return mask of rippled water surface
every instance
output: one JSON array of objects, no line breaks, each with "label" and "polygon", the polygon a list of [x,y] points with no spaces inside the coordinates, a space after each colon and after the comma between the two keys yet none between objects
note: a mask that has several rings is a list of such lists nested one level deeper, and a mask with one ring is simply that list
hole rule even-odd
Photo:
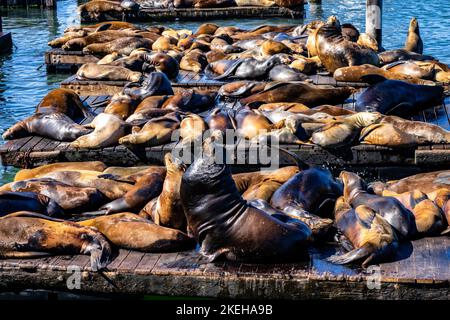
[{"label": "rippled water surface", "polygon": [[[0,55],[0,132],[31,113],[41,98],[51,89],[59,86],[59,82],[69,76],[47,74],[44,64],[44,52],[49,49],[47,42],[61,34],[68,25],[80,23],[76,14],[77,0],[57,0],[57,10],[25,9],[14,9],[8,11],[7,16],[3,18],[4,31],[12,32],[15,46],[11,54]],[[414,16],[419,19],[425,54],[431,54],[446,63],[450,63],[450,0],[413,0],[405,1],[383,0],[383,46],[387,49],[399,48],[403,46],[405,40],[410,18]],[[305,21],[317,19],[324,19],[330,15],[337,15],[342,22],[351,22],[361,30],[364,30],[365,12],[365,0],[323,0],[321,6],[309,5],[305,7]],[[276,19],[255,19],[217,20],[215,23],[241,26],[249,28],[264,24],[302,23],[302,20]],[[196,28],[202,21],[197,22],[177,22],[164,24],[177,28]],[[15,169],[8,168],[0,173],[0,182],[9,181]]]}]

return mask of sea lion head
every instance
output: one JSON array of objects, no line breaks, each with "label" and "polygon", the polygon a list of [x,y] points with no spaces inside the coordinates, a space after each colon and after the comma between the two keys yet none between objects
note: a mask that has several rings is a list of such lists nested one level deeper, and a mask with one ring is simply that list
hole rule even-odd
[{"label": "sea lion head", "polygon": [[338,19],[335,15],[331,15],[333,16],[330,16],[327,20],[326,24],[336,28],[340,30],[341,29],[341,25]]},{"label": "sea lion head", "polygon": [[3,139],[5,140],[9,140],[16,139],[24,137],[28,135],[28,131],[26,128],[25,122],[23,122],[28,120],[26,119],[18,122],[8,129],[2,134]]},{"label": "sea lion head", "polygon": [[351,198],[353,198],[358,191],[362,190],[366,190],[366,184],[363,179],[358,176],[357,174],[350,172],[346,171],[342,171],[339,176],[339,181],[340,179],[344,186],[343,194],[344,196],[344,200],[348,202],[351,202]]},{"label": "sea lion head", "polygon": [[409,31],[411,32],[415,32],[415,33],[419,32],[419,25],[418,20],[414,17],[410,20]]},{"label": "sea lion head", "polygon": [[351,115],[346,118],[350,120],[358,127],[363,128],[373,124],[377,122],[383,117],[381,113],[375,112],[358,112],[357,114]]},{"label": "sea lion head", "polygon": [[167,153],[164,158],[164,162],[167,170],[168,175],[176,173],[181,173],[181,175],[185,171],[187,166],[178,158],[174,157],[171,153]]}]

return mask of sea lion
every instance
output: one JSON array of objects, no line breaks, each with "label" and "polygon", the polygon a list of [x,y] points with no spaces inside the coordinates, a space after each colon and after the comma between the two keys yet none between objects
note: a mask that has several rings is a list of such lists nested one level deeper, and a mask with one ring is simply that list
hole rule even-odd
[{"label": "sea lion", "polygon": [[87,32],[83,30],[79,30],[77,31],[69,32],[65,32],[63,36],[60,37],[48,42],[48,45],[52,47],[53,48],[58,48],[62,46],[67,42],[70,40],[77,38],[85,37],[87,34]]},{"label": "sea lion", "polygon": [[376,52],[379,52],[383,50],[379,45],[376,39],[374,38],[370,35],[366,33],[361,33],[358,38],[357,43],[359,45],[362,47],[368,48]]},{"label": "sea lion", "polygon": [[157,224],[163,226],[180,230],[185,231],[187,226],[186,218],[180,201],[180,186],[182,177],[186,167],[179,159],[175,158],[169,153],[167,153],[164,158],[165,165],[167,169],[167,173],[161,192],[158,197],[148,202],[139,214],[142,217],[149,218]]},{"label": "sea lion", "polygon": [[269,77],[271,81],[279,81],[283,82],[296,81],[304,81],[309,79],[309,77],[304,74],[296,69],[286,65],[275,65],[269,72]]},{"label": "sea lion", "polygon": [[122,93],[118,93],[113,95],[103,112],[107,114],[111,114],[115,115],[124,121],[132,113],[136,103],[136,101],[129,96]]},{"label": "sea lion", "polygon": [[239,81],[235,81],[222,85],[218,91],[218,95],[221,96],[236,98],[245,97],[255,94],[264,90],[264,89],[267,84],[266,82],[260,82],[244,80]]},{"label": "sea lion", "polygon": [[64,114],[70,118],[75,121],[79,119],[85,118],[93,115],[92,111],[88,107],[83,104],[78,95],[74,91],[70,89],[61,88],[57,88],[50,91],[39,103],[36,108],[35,113],[51,113],[58,112]]},{"label": "sea lion", "polygon": [[345,39],[352,42],[357,42],[360,35],[360,34],[357,28],[353,25],[349,23],[345,23],[341,25],[341,33],[344,39]]},{"label": "sea lion", "polygon": [[359,139],[360,143],[390,147],[401,147],[406,148],[416,146],[425,142],[413,134],[410,134],[401,130],[395,126],[389,123],[379,123],[377,124],[369,125],[361,131],[360,137]]},{"label": "sea lion", "polygon": [[85,162],[62,162],[44,165],[36,168],[30,169],[22,169],[17,172],[14,178],[14,181],[18,181],[30,179],[39,177],[50,172],[69,170],[89,170],[101,172],[106,169],[106,165],[99,161],[87,161]]},{"label": "sea lion", "polygon": [[294,58],[296,59],[290,63],[289,66],[305,74],[314,74],[318,69],[320,65],[320,62],[313,58],[308,58],[299,56]]},{"label": "sea lion", "polygon": [[102,22],[92,25],[75,26],[71,26],[65,29],[63,33],[80,31],[92,32],[102,30],[110,30],[131,29],[137,29],[135,25],[131,23],[122,21],[109,21],[105,22]]},{"label": "sea lion", "polygon": [[176,48],[178,40],[176,38],[169,36],[161,36],[152,44],[151,49],[154,51],[162,52],[171,50]]},{"label": "sea lion", "polygon": [[393,71],[367,64],[363,64],[363,65],[343,67],[339,68],[334,71],[333,76],[337,81],[352,82],[363,82],[364,76],[371,75],[379,75],[387,79],[398,80],[406,80],[412,77],[401,73],[397,73]]},{"label": "sea lion", "polygon": [[409,60],[421,61],[430,60],[437,60],[433,57],[428,55],[424,55],[412,52],[402,49],[396,49],[394,50],[389,50],[382,52],[378,54],[381,64],[384,65],[394,62],[398,61]]},{"label": "sea lion", "polygon": [[76,123],[66,115],[61,113],[56,112],[54,113],[36,113],[29,117],[15,124],[4,132],[2,136],[4,140],[16,139],[32,135],[37,135],[59,141],[73,141],[78,138],[91,132],[91,130]]},{"label": "sea lion", "polygon": [[224,164],[217,164],[213,159],[213,142],[215,138],[214,134],[203,143],[203,152],[197,157],[184,174],[181,182],[180,191],[181,202],[186,215],[189,227],[200,246],[200,253],[209,258],[210,262],[222,257],[230,260],[248,262],[268,262],[297,261],[307,258],[306,245],[311,237],[311,231],[304,223],[287,219],[283,222],[250,205],[241,197],[232,178],[229,167]]},{"label": "sea lion", "polygon": [[101,113],[96,116],[88,126],[95,129],[94,131],[86,135],[80,137],[71,143],[71,146],[75,148],[102,148],[110,146],[117,144],[118,140],[125,135],[125,125],[124,121],[114,114]]},{"label": "sea lion", "polygon": [[75,223],[47,217],[33,212],[21,211],[0,218],[0,249],[3,258],[24,258],[41,257],[56,254],[85,254],[90,255],[90,264],[93,271],[97,271],[103,269],[109,262],[112,255],[111,248],[108,242],[100,232],[93,228],[81,226]]},{"label": "sea lion", "polygon": [[[36,178],[38,179],[33,179],[18,181],[14,182],[11,187],[11,190],[15,192],[34,192],[46,196],[54,201],[66,212],[76,210],[80,212],[97,208],[99,204],[103,203],[104,200],[102,195],[96,188],[84,188],[74,187],[58,181],[50,179],[44,179]],[[36,210],[28,209],[29,211],[40,212]]]},{"label": "sea lion", "polygon": [[97,43],[104,43],[112,41],[120,38],[127,37],[142,37],[137,34],[136,30],[128,30],[115,30],[97,31],[83,37],[76,38],[68,41],[62,46],[62,49],[68,51],[81,51],[85,47],[91,44]]},{"label": "sea lion", "polygon": [[0,203],[2,210],[0,216],[4,216],[11,213],[19,211],[31,211],[43,214],[47,216],[64,216],[64,212],[57,202],[51,198],[45,195],[33,192],[22,192],[6,191],[2,191],[0,194]]},{"label": "sea lion", "polygon": [[86,63],[81,66],[78,70],[76,74],[78,78],[85,79],[97,80],[114,81],[123,81],[138,82],[142,80],[143,76],[141,72],[132,71],[126,68],[118,66],[95,64],[97,63]]},{"label": "sea lion", "polygon": [[185,145],[197,141],[202,138],[203,134],[207,129],[207,125],[203,118],[196,114],[192,113],[186,115],[183,119],[180,124],[179,135],[180,133],[181,142]]},{"label": "sea lion", "polygon": [[66,171],[56,171],[47,173],[41,176],[41,178],[46,178],[53,179],[71,186],[84,188],[85,187],[97,188],[104,196],[110,200],[114,200],[121,197],[132,189],[133,185],[104,178],[100,178],[101,173],[96,171],[82,170],[68,170]]},{"label": "sea lion", "polygon": [[130,123],[136,120],[150,120],[151,118],[163,116],[174,111],[172,110],[165,110],[160,108],[169,96],[162,95],[164,96],[150,96],[141,101],[138,105],[134,111],[132,115],[129,116],[126,120],[126,122]]},{"label": "sea lion", "polygon": [[234,117],[236,122],[236,126],[239,135],[247,139],[251,139],[256,137],[262,133],[272,130],[272,125],[268,119],[261,113],[250,109],[243,108],[236,113]]},{"label": "sea lion", "polygon": [[295,113],[298,112],[302,112],[310,109],[308,107],[301,103],[294,103],[278,102],[276,103],[271,103],[263,104],[258,107],[258,110],[263,111],[268,111],[279,110],[291,112]]},{"label": "sea lion", "polygon": [[130,145],[136,145],[155,146],[164,144],[170,142],[172,137],[172,133],[179,127],[181,120],[180,115],[174,112],[161,117],[151,119],[138,131],[125,136],[119,139],[119,144]]},{"label": "sea lion", "polygon": [[363,179],[354,173],[345,171],[341,171],[339,178],[342,182],[344,186],[343,194],[344,200],[354,208],[356,208],[361,205],[367,206],[382,216],[399,234],[403,239],[410,239],[416,235],[417,231],[414,219],[414,215],[395,198],[391,197],[382,197],[377,195],[371,194],[366,191],[367,187]]},{"label": "sea lion", "polygon": [[151,72],[145,79],[139,87],[125,86],[123,92],[128,95],[137,100],[141,101],[150,96],[172,95],[174,94],[171,83],[167,76],[161,72]]},{"label": "sea lion", "polygon": [[375,51],[359,45],[346,39],[342,36],[340,23],[335,16],[331,16],[324,25],[317,30],[315,42],[317,54],[324,66],[330,73],[341,67],[365,64],[379,65],[379,58]]},{"label": "sea lion", "polygon": [[227,7],[231,7],[235,6],[235,0],[194,0],[193,3],[193,7],[196,8],[214,8]]},{"label": "sea lion", "polygon": [[128,55],[134,50],[140,48],[152,48],[153,41],[149,39],[136,37],[123,37],[108,42],[102,43],[94,43],[86,46],[82,49],[83,53],[88,54],[100,55],[101,56],[115,52],[122,55]]},{"label": "sea lion", "polygon": [[77,10],[79,14],[87,13],[92,19],[97,20],[103,12],[112,11],[122,12],[126,10],[126,9],[122,7],[120,2],[113,1],[99,0],[93,0],[79,6],[78,6]]},{"label": "sea lion", "polygon": [[121,177],[133,175],[146,170],[151,168],[152,170],[153,166],[136,166],[130,167],[113,166],[106,168],[103,172],[103,174],[109,174],[113,176],[117,176]]},{"label": "sea lion", "polygon": [[335,106],[329,105],[322,105],[310,109],[308,110],[301,111],[302,114],[307,115],[313,115],[317,113],[325,113],[335,117],[341,116],[345,116],[355,114],[355,112],[354,111]]},{"label": "sea lion", "polygon": [[215,98],[217,93],[212,91],[207,91],[184,89],[180,89],[176,94],[169,98],[163,103],[162,108],[167,109],[180,110],[194,112],[201,112],[213,106]]},{"label": "sea lion", "polygon": [[390,115],[406,116],[411,115],[442,103],[444,91],[443,87],[439,86],[418,85],[412,84],[402,81],[386,79],[380,76],[373,75],[367,76],[362,80],[373,84],[367,88],[357,97],[355,105],[355,110],[360,111],[379,112],[383,114]]},{"label": "sea lion", "polygon": [[350,246],[348,252],[341,255],[335,255],[327,258],[327,261],[337,264],[345,264],[365,258],[361,265],[365,268],[371,263],[375,263],[378,261],[384,261],[386,258],[393,257],[398,248],[398,239],[396,233],[391,225],[379,214],[374,210],[367,206],[363,205],[353,208],[340,197],[336,202],[335,211],[335,224],[339,232],[344,236],[346,243],[350,242],[348,246]]},{"label": "sea lion", "polygon": [[177,61],[172,57],[170,55],[159,52],[147,56],[147,60],[150,65],[154,67],[156,71],[166,74],[169,79],[175,79],[179,72],[179,65]]},{"label": "sea lion", "polygon": [[144,207],[147,202],[156,197],[161,193],[166,172],[166,168],[157,167],[145,171],[148,172],[138,179],[135,184],[124,196],[102,206],[99,210],[105,214],[109,214],[123,212],[132,212],[137,213]]},{"label": "sea lion", "polygon": [[344,102],[354,91],[354,89],[349,87],[344,87],[318,86],[301,82],[295,83],[271,83],[267,84],[264,90],[260,92],[242,99],[239,101],[244,105],[260,105],[264,103],[287,102],[292,102],[301,103],[309,107],[313,107],[325,104],[339,104]]},{"label": "sea lion", "polygon": [[420,54],[424,53],[423,52],[423,42],[420,36],[419,25],[418,21],[414,16],[410,21],[407,38],[406,40],[404,50]]},{"label": "sea lion", "polygon": [[193,49],[195,50],[190,50],[185,53],[180,62],[180,69],[188,71],[192,71],[198,73],[200,73],[208,64],[208,62],[205,55],[202,51],[198,49]]},{"label": "sea lion", "polygon": [[320,129],[312,134],[311,141],[315,144],[319,145],[324,148],[336,148],[346,146],[352,143],[358,135],[362,129],[373,124],[381,119],[381,114],[375,113],[361,112],[341,119],[330,122]]},{"label": "sea lion", "polygon": [[212,111],[211,111],[205,119],[206,123],[207,123],[208,127],[211,131],[218,130],[225,134],[227,129],[228,130],[234,129],[234,127],[233,120],[228,112],[220,108],[216,108]]},{"label": "sea lion", "polygon": [[440,208],[443,215],[447,224],[447,228],[440,234],[449,234],[450,232],[450,189],[444,189],[439,189],[431,194],[428,194],[429,198],[433,200],[434,203]]},{"label": "sea lion", "polygon": [[197,28],[193,35],[195,37],[196,37],[203,34],[214,35],[214,34],[219,27],[217,24],[207,23],[203,23]]},{"label": "sea lion", "polygon": [[446,224],[445,219],[440,208],[432,200],[428,198],[426,194],[417,190],[401,194],[397,194],[393,192],[385,190],[382,195],[396,198],[409,210],[414,214],[416,227],[420,236],[428,236],[439,235],[444,229]]},{"label": "sea lion", "polygon": [[382,69],[392,72],[396,74],[401,74],[411,78],[426,79],[430,79],[430,80],[434,79],[435,70],[434,65],[430,63],[431,64],[425,65],[426,64],[419,65],[414,61],[397,61],[390,64],[383,66]]},{"label": "sea lion", "polygon": [[190,249],[195,246],[195,241],[180,231],[160,226],[148,220],[142,218],[132,213],[120,213],[107,216],[102,216],[78,222],[79,225],[93,227],[97,229],[112,243],[116,246],[121,248],[153,253],[168,252],[175,252]]}]

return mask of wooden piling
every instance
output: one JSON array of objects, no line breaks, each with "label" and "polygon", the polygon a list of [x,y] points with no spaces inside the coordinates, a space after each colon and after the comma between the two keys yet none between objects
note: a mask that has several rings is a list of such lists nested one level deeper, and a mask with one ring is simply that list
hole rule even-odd
[{"label": "wooden piling", "polygon": [[382,0],[366,0],[366,33],[370,35],[375,38],[380,46],[382,45]]},{"label": "wooden piling", "polygon": [[12,40],[11,33],[3,33],[2,24],[2,19],[0,15],[0,53],[6,53],[11,51],[12,47]]}]

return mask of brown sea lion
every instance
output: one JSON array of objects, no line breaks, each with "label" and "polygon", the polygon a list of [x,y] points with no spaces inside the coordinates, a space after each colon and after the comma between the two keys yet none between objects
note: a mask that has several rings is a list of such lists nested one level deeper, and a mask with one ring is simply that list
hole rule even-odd
[{"label": "brown sea lion", "polygon": [[333,72],[337,69],[341,67],[365,64],[379,65],[379,58],[375,51],[364,47],[362,47],[355,43],[344,39],[341,33],[341,27],[338,20],[334,15],[327,19],[327,23],[320,27],[317,32],[315,41],[317,53],[322,63],[329,72]]},{"label": "brown sea lion", "polygon": [[263,111],[280,110],[292,112],[302,112],[310,109],[308,107],[301,103],[297,103],[291,102],[292,103],[282,102],[278,102],[276,103],[271,103],[263,104],[259,106],[258,110]]},{"label": "brown sea lion", "polygon": [[165,110],[160,108],[166,100],[167,100],[168,96],[150,96],[141,101],[134,111],[132,115],[129,116],[126,120],[126,122],[132,122],[135,120],[146,120],[144,119],[150,120],[151,118],[163,116],[174,111],[170,110]]},{"label": "brown sea lion", "polygon": [[219,90],[218,93],[219,96],[222,96],[234,98],[246,97],[263,91],[267,84],[267,83],[263,82],[259,82],[246,80],[242,80],[240,81],[235,81],[222,85]]},{"label": "brown sea lion", "polygon": [[231,7],[235,6],[235,0],[194,0],[193,5],[194,8],[214,8],[227,7]]},{"label": "brown sea lion", "polygon": [[202,138],[203,133],[207,130],[207,125],[203,118],[196,114],[190,113],[184,117],[180,124],[179,132],[182,143],[191,143],[198,140]]},{"label": "brown sea lion", "polygon": [[307,258],[306,245],[311,237],[311,232],[307,226],[300,221],[286,218],[284,222],[250,205],[241,197],[232,178],[229,167],[224,164],[218,164],[212,160],[214,135],[203,143],[203,151],[200,156],[195,158],[194,163],[190,165],[183,176],[180,188],[180,198],[191,231],[200,245],[200,252],[212,261],[222,257],[230,260],[248,262],[276,262],[301,260]]},{"label": "brown sea lion", "polygon": [[354,209],[341,197],[336,201],[335,212],[335,224],[338,230],[344,237],[342,244],[346,247],[348,252],[341,255],[335,255],[328,258],[327,261],[337,264],[345,264],[365,258],[361,265],[365,268],[370,264],[382,261],[390,257],[394,256],[398,247],[398,241],[396,233],[391,225],[379,214],[368,206],[361,205]]},{"label": "brown sea lion", "polygon": [[133,185],[127,183],[110,180],[110,179],[100,178],[98,177],[102,174],[96,171],[82,170],[68,170],[66,171],[57,171],[48,173],[41,176],[41,178],[48,178],[76,187],[89,187],[98,189],[100,192],[110,200],[114,200],[121,197],[126,193],[132,189]]},{"label": "brown sea lion", "polygon": [[14,178],[14,181],[18,181],[30,179],[39,177],[50,172],[70,170],[89,170],[101,172],[106,169],[106,165],[99,161],[86,161],[84,162],[63,162],[44,165],[36,168],[30,169],[22,169],[17,172]]},{"label": "brown sea lion", "polygon": [[128,55],[134,50],[140,48],[152,48],[153,41],[145,38],[133,37],[123,37],[112,41],[104,43],[94,43],[87,46],[83,48],[83,53],[88,54],[100,55],[101,56],[115,52],[122,55]]},{"label": "brown sea lion", "polygon": [[435,71],[434,65],[430,63],[429,65],[424,64],[420,65],[414,61],[399,61],[386,65],[382,67],[383,69],[396,74],[401,74],[407,77],[423,79],[433,79]]},{"label": "brown sea lion", "polygon": [[[50,179],[44,179],[36,178],[38,179],[33,179],[18,181],[14,182],[11,187],[11,190],[15,192],[34,192],[46,196],[54,201],[66,212],[74,210],[81,212],[88,210],[91,210],[98,207],[103,201],[103,196],[96,188],[84,188],[74,187],[58,181]],[[36,212],[41,212],[37,210],[27,209],[28,210]]]},{"label": "brown sea lion", "polygon": [[337,81],[352,82],[363,82],[364,76],[371,75],[379,75],[387,79],[400,80],[406,80],[411,78],[411,76],[401,73],[397,73],[393,71],[367,64],[363,64],[363,65],[343,67],[339,68],[334,71],[333,76]]},{"label": "brown sea lion", "polygon": [[386,190],[381,194],[385,197],[393,197],[397,199],[409,210],[413,213],[417,230],[419,235],[428,236],[439,235],[445,228],[446,222],[441,210],[438,205],[428,198],[426,194],[417,190],[410,192],[399,194]]},{"label": "brown sea lion", "polygon": [[295,60],[290,63],[289,66],[305,74],[313,74],[316,72],[320,65],[320,60],[319,63],[316,59],[312,58],[308,58],[299,56],[300,57],[295,57]]},{"label": "brown sea lion", "polygon": [[403,239],[410,239],[416,236],[417,232],[413,214],[406,208],[396,198],[390,197],[384,197],[372,194],[366,191],[367,187],[363,179],[354,173],[345,171],[341,171],[339,178],[342,182],[344,186],[343,195],[344,201],[348,203],[354,208],[363,205],[367,206],[382,216],[399,234]]},{"label": "brown sea lion", "polygon": [[380,53],[378,55],[380,59],[381,64],[383,65],[398,61],[410,60],[421,61],[430,60],[432,61],[437,60],[433,57],[428,55],[424,55],[416,53],[402,49],[396,49],[392,50],[388,50]]},{"label": "brown sea lion", "polygon": [[424,53],[423,52],[423,42],[420,36],[419,25],[417,19],[413,17],[410,21],[407,38],[406,40],[404,50],[420,54]]},{"label": "brown sea lion", "polygon": [[78,138],[91,132],[91,130],[76,123],[66,115],[61,113],[56,112],[54,113],[36,113],[29,117],[15,124],[1,135],[5,140],[22,138],[23,137],[35,135],[48,138],[59,141],[73,141]]},{"label": "brown sea lion", "polygon": [[81,51],[85,47],[91,44],[98,43],[96,44],[109,42],[120,38],[127,37],[136,37],[140,38],[143,37],[137,34],[136,30],[108,30],[102,31],[92,33],[86,36],[73,39],[66,42],[62,47],[63,50],[70,51]]},{"label": "brown sea lion", "polygon": [[114,114],[101,113],[97,116],[87,125],[95,130],[90,133],[80,137],[71,143],[71,146],[75,148],[102,148],[114,145],[116,145],[119,139],[125,135],[125,125],[124,121]]},{"label": "brown sea lion", "polygon": [[109,174],[113,176],[117,176],[122,177],[136,174],[137,173],[153,168],[153,166],[135,166],[131,167],[111,166],[112,167],[107,167],[103,172],[103,174]]},{"label": "brown sea lion", "polygon": [[77,38],[85,37],[87,34],[87,32],[83,30],[77,30],[79,31],[68,32],[64,33],[64,35],[60,37],[48,42],[48,45],[52,47],[53,48],[58,48],[62,46],[67,42],[70,40]]},{"label": "brown sea lion", "polygon": [[204,23],[200,25],[194,33],[195,38],[196,37],[203,34],[214,35],[214,34],[219,27],[217,24],[208,23]]},{"label": "brown sea lion", "polygon": [[124,196],[102,206],[98,211],[105,214],[109,214],[123,212],[132,212],[137,213],[145,206],[147,202],[156,197],[161,193],[166,172],[166,169],[161,167],[155,167],[150,170],[146,170],[147,173],[138,179],[135,184]]},{"label": "brown sea lion", "polygon": [[377,40],[370,35],[366,33],[361,33],[358,38],[357,43],[359,45],[363,47],[368,48],[376,52],[380,52],[382,48],[381,49],[377,41]]},{"label": "brown sea lion", "polygon": [[3,216],[14,212],[21,211],[31,211],[43,214],[47,216],[64,216],[64,213],[62,209],[55,200],[45,195],[33,192],[24,192],[6,191],[2,191],[0,194],[0,203],[2,210],[0,216]]},{"label": "brown sea lion", "polygon": [[239,135],[247,139],[251,139],[256,137],[263,132],[271,131],[272,127],[272,124],[262,113],[248,109],[243,108],[237,112],[234,118],[236,122],[236,125]]},{"label": "brown sea lion", "polygon": [[154,146],[161,145],[167,143],[171,141],[172,133],[180,126],[181,119],[178,113],[169,113],[167,115],[149,120],[139,131],[134,132],[119,139],[119,144],[130,145],[137,145]]},{"label": "brown sea lion", "polygon": [[449,234],[450,232],[450,188],[446,189],[446,188],[442,189],[439,189],[427,195],[441,210],[447,224],[447,228],[441,233],[443,234]]},{"label": "brown sea lion", "polygon": [[132,71],[126,68],[118,66],[95,64],[97,63],[86,63],[79,68],[77,72],[77,77],[83,79],[97,80],[114,81],[122,81],[139,82],[144,78],[141,72]]},{"label": "brown sea lion", "polygon": [[320,112],[328,114],[332,116],[343,116],[355,114],[355,112],[354,111],[335,106],[329,105],[322,105],[300,112],[306,115],[312,115],[316,113]]},{"label": "brown sea lion", "polygon": [[264,103],[287,102],[295,102],[304,104],[309,107],[313,107],[325,104],[339,104],[344,102],[355,90],[349,87],[341,87],[337,88],[329,86],[318,86],[301,82],[295,83],[271,83],[267,84],[264,90],[260,92],[240,100],[241,104],[246,105],[252,104],[260,105]]},{"label": "brown sea lion", "polygon": [[147,56],[147,60],[150,65],[154,67],[156,71],[166,74],[169,79],[175,79],[178,75],[180,68],[178,62],[174,58],[169,55],[164,53],[159,52]]},{"label": "brown sea lion", "polygon": [[58,112],[64,114],[73,120],[84,118],[93,115],[92,111],[86,106],[82,102],[76,92],[70,89],[61,88],[57,88],[50,91],[40,102],[37,106],[35,112],[38,113],[51,113]]},{"label": "brown sea lion", "polygon": [[82,14],[86,12],[90,17],[97,20],[103,12],[112,11],[122,12],[126,10],[122,7],[120,2],[101,0],[93,0],[81,5],[77,8],[78,13]]},{"label": "brown sea lion", "polygon": [[2,253],[2,258],[25,258],[40,257],[58,254],[85,254],[90,255],[90,264],[93,271],[101,270],[108,264],[111,258],[111,248],[108,242],[100,232],[93,228],[85,227],[75,223],[47,217],[33,212],[21,211],[0,218],[0,250]]},{"label": "brown sea lion", "polygon": [[176,48],[178,40],[176,38],[168,36],[161,36],[152,44],[151,49],[154,51],[166,51],[171,50]]},{"label": "brown sea lion", "polygon": [[184,89],[181,89],[171,97],[170,97],[163,103],[162,108],[167,109],[180,110],[194,112],[200,112],[213,106],[215,98],[217,93],[213,91],[209,91]]},{"label": "brown sea lion", "polygon": [[188,71],[192,71],[198,73],[199,73],[204,70],[205,67],[207,66],[208,62],[205,55],[202,51],[198,49],[193,49],[195,50],[191,50],[187,51],[183,57],[180,62],[180,69]]},{"label": "brown sea lion", "polygon": [[73,26],[69,27],[64,30],[65,34],[67,32],[76,32],[82,30],[82,31],[91,32],[98,30],[110,30],[131,29],[137,29],[135,25],[131,23],[122,21],[108,21],[106,22],[101,22],[93,25]]},{"label": "brown sea lion", "polygon": [[233,120],[228,112],[220,108],[215,108],[206,118],[205,120],[210,130],[219,130],[223,133],[226,133],[226,130],[230,130],[235,128],[234,127]]},{"label": "brown sea lion", "polygon": [[190,249],[195,246],[195,241],[180,231],[160,226],[148,220],[142,218],[132,213],[120,213],[112,215],[97,217],[93,219],[85,220],[77,223],[84,226],[93,227],[97,229],[112,243],[118,247],[126,249],[155,253],[164,252],[175,252]]},{"label": "brown sea lion", "polygon": [[410,134],[401,130],[395,126],[389,123],[379,123],[377,124],[369,125],[361,131],[360,138],[359,137],[360,143],[376,145],[381,146],[403,148],[407,148],[415,146],[424,143],[424,141],[418,137],[412,134]]},{"label": "brown sea lion", "polygon": [[180,160],[175,158],[169,153],[167,153],[164,158],[167,174],[163,185],[161,194],[156,198],[147,203],[147,204],[139,214],[141,216],[150,219],[159,225],[180,230],[185,231],[187,226],[186,218],[180,201],[180,186],[182,177],[186,167]]},{"label": "brown sea lion", "polygon": [[122,93],[118,93],[113,95],[108,104],[103,112],[109,114],[115,115],[124,121],[132,113],[135,106],[136,101],[129,96]]}]

